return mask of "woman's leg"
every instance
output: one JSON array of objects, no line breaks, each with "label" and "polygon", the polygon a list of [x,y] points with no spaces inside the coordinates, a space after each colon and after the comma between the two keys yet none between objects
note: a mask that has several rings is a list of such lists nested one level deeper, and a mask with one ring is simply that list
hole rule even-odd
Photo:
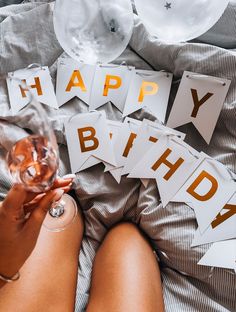
[{"label": "woman's leg", "polygon": [[96,256],[93,270],[91,290],[89,303],[87,308],[87,312],[152,312],[164,311],[161,282],[160,274],[156,258],[150,246],[138,229],[133,225],[126,222],[115,227],[109,232],[101,246]]},{"label": "woman's leg", "polygon": [[[36,246],[30,257],[20,271],[21,275],[19,281],[4,286],[0,291],[0,311],[9,312],[62,312],[67,312],[74,311],[74,306],[76,286],[78,266],[78,256],[83,233],[83,224],[81,215],[78,215],[72,224],[62,232],[56,233],[48,232],[43,226]],[[66,200],[66,205],[74,205],[68,196],[62,199]]]}]

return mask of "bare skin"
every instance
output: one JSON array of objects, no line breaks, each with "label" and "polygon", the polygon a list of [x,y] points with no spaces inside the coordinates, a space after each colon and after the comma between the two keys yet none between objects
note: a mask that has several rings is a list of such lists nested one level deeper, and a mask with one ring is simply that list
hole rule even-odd
[{"label": "bare skin", "polygon": [[[0,272],[3,275],[7,277],[11,277],[16,274],[30,255],[34,248],[44,219],[48,210],[53,202],[59,200],[65,191],[66,192],[70,190],[72,179],[57,179],[54,184],[52,190],[42,194],[27,192],[22,185],[18,184],[13,186],[7,195],[4,201],[0,203]],[[5,283],[0,279],[0,289]],[[32,212],[26,220],[25,215],[29,212]]]},{"label": "bare skin", "polygon": [[142,312],[158,312],[164,311],[164,306],[162,294],[161,281],[159,269],[156,258],[149,244],[140,232],[134,225],[127,223],[123,223],[115,227],[108,233],[97,254],[95,260],[92,277],[92,281],[89,304],[88,303],[87,312]]},{"label": "bare skin", "polygon": [[[16,282],[6,285],[0,289],[0,311],[9,312],[43,312],[67,312],[74,311],[74,307],[78,266],[78,255],[83,234],[83,223],[82,218],[79,214],[73,223],[63,231],[58,233],[49,232],[42,226],[35,248],[30,256],[21,269],[21,278]],[[66,198],[66,204],[71,205],[70,199]]]},{"label": "bare skin", "polygon": [[[78,255],[83,234],[83,223],[82,218],[79,214],[74,222],[65,230],[59,233],[48,232],[44,227],[40,228],[52,201],[57,200],[62,194],[57,189],[41,195],[29,194],[23,194],[18,185],[0,206],[2,227],[0,233],[2,237],[6,236],[6,240],[14,242],[14,248],[9,248],[10,244],[3,244],[4,254],[9,256],[0,258],[0,267],[6,275],[16,273],[23,260],[24,264],[20,269],[21,277],[17,282],[6,284],[0,290],[0,311],[9,312],[56,312],[67,312],[74,311],[78,264]],[[127,223],[122,223],[110,230],[100,248],[96,256],[93,270],[91,292],[87,312],[134,312],[153,312],[164,311],[160,274],[156,258],[150,246],[138,229],[134,225]],[[30,222],[25,231],[25,223],[20,222],[23,214],[22,207],[25,212],[32,211]],[[59,181],[54,187],[67,191],[70,183]],[[66,205],[72,205],[72,201],[66,196]],[[25,262],[26,254],[30,254],[29,258]],[[16,261],[13,252],[16,247]]]}]

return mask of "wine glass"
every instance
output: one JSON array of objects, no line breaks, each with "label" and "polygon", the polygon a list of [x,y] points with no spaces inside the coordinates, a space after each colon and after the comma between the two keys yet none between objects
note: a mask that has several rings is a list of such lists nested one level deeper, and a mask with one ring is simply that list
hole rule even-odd
[{"label": "wine glass", "polygon": [[[7,156],[7,162],[9,170],[14,182],[23,184],[24,188],[28,191],[36,193],[43,193],[49,191],[52,187],[57,176],[59,164],[59,151],[55,135],[50,125],[46,112],[42,106],[33,96],[29,88],[23,82],[16,79],[19,87],[23,87],[28,91],[27,95],[29,99],[29,103],[14,116],[14,122],[22,126],[30,119],[30,129],[19,131],[13,135],[13,133],[7,133],[6,121],[0,120],[1,125],[0,129],[1,141],[1,145],[8,151]],[[49,231],[56,232],[63,230],[73,221],[77,213],[77,205],[72,198],[73,205],[64,205],[68,200],[69,195],[64,194],[61,200],[52,205],[45,219],[43,224]]]}]

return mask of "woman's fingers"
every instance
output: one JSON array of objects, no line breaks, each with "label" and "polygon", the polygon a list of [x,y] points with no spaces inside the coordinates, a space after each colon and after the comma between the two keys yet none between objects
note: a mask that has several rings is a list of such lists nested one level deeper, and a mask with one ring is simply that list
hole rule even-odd
[{"label": "woman's fingers", "polygon": [[38,193],[28,192],[27,190],[27,194],[25,199],[24,204],[26,204],[34,200],[37,200],[38,196],[43,196],[46,194],[44,193]]},{"label": "woman's fingers", "polygon": [[53,188],[53,189],[56,188],[62,188],[60,187],[68,186],[70,183],[71,185],[75,177],[75,175],[71,174],[72,175],[67,175],[61,178],[57,178],[54,183]]},{"label": "woman's fingers", "polygon": [[[8,216],[12,220],[18,220],[23,218],[26,213],[32,211],[33,208],[35,208],[45,195],[45,193],[37,194],[39,193],[28,192],[25,190],[23,185],[19,184],[15,184],[11,189],[3,202],[2,201],[1,208],[2,212]],[[52,189],[60,189],[64,192],[68,192],[71,188],[74,177],[74,175],[68,175],[61,178],[56,179],[53,185]]]},{"label": "woman's fingers", "polygon": [[24,209],[25,215],[30,212],[32,212],[33,209],[36,208],[39,202],[46,194],[47,193],[43,193],[41,194],[36,196],[32,201],[28,202],[24,205]]},{"label": "woman's fingers", "polygon": [[13,221],[15,221],[21,219],[24,215],[24,209],[23,207],[27,194],[24,188],[21,184],[15,184],[11,189],[2,203],[1,208],[2,212],[9,218]]},{"label": "woman's fingers", "polygon": [[[52,187],[52,189],[62,188],[66,188],[68,187],[70,188],[75,177],[74,173],[69,175],[67,175],[61,178],[57,178],[54,183]],[[41,194],[31,192],[27,192],[27,197],[26,195],[25,203],[28,203],[34,200],[35,198],[37,201],[37,197]]]},{"label": "woman's fingers", "polygon": [[34,210],[32,212],[30,216],[25,225],[25,230],[28,231],[33,234],[34,233],[38,235],[39,232],[44,219],[53,202],[59,201],[64,193],[64,191],[60,189],[56,189],[56,190],[49,191],[38,203]]},{"label": "woman's fingers", "polygon": [[[30,202],[24,205],[24,210],[25,214],[30,213],[35,209],[38,207],[39,203],[39,201],[43,198],[41,197],[45,196],[45,192],[44,194],[41,194],[36,197]],[[72,186],[67,186],[65,187],[64,187],[59,188],[65,192],[63,193],[66,193],[70,191],[71,187]]]}]

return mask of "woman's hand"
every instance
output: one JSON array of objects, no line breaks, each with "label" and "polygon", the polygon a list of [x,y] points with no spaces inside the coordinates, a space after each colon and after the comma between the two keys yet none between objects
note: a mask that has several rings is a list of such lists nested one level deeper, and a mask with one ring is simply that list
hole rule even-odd
[{"label": "woman's hand", "polygon": [[[55,182],[53,190],[43,194],[37,194],[28,192],[19,184],[13,186],[6,197],[4,201],[0,203],[0,274],[1,274],[7,277],[13,277],[19,270],[30,255],[34,248],[43,222],[48,210],[53,202],[60,200],[63,193],[69,191],[72,183],[72,178],[67,179],[59,179]],[[30,216],[26,219],[25,217],[30,211]],[[0,282],[0,286],[4,284]]]}]

